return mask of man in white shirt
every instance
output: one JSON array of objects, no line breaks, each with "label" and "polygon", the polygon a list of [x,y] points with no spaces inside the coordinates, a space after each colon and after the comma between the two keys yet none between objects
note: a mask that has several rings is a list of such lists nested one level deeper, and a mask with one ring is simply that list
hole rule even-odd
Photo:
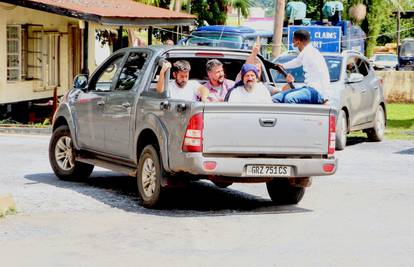
[{"label": "man in white shirt", "polygon": [[[191,67],[188,61],[184,60],[180,60],[173,63],[172,75],[173,73],[174,80],[169,82],[169,86],[170,98],[175,99],[187,100],[192,101],[196,101],[200,99],[204,102],[206,102],[209,94],[209,90],[198,82],[193,80],[189,80],[189,74]],[[165,72],[172,67],[169,62],[164,62],[159,75],[159,79],[156,86],[156,90],[160,94],[164,92],[165,78]]]},{"label": "man in white shirt", "polygon": [[[295,68],[302,66],[305,74],[305,86],[300,88],[286,90],[273,96],[273,101],[277,103],[292,103],[315,104],[322,104],[328,102],[330,95],[330,80],[328,68],[324,58],[318,50],[311,45],[310,40],[310,33],[304,30],[298,30],[294,32],[293,45],[298,48],[300,52],[298,56],[295,59],[280,65],[286,69]],[[289,74],[286,78],[286,82],[294,82],[293,76]]]},{"label": "man in white shirt", "polygon": [[255,65],[251,64],[243,64],[241,71],[241,77],[244,85],[239,86],[230,92],[230,94],[228,98],[228,102],[243,103],[272,103],[272,99],[269,91],[262,83],[258,83],[258,75],[259,77],[258,71]]}]

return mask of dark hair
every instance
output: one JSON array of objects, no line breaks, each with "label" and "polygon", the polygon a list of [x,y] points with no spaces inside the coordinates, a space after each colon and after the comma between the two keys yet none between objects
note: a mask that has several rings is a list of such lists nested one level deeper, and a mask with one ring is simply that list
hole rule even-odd
[{"label": "dark hair", "polygon": [[188,61],[184,60],[180,60],[175,62],[174,62],[172,66],[172,70],[173,72],[184,71],[190,71],[191,69],[190,63]]},{"label": "dark hair", "polygon": [[206,66],[206,71],[208,72],[212,71],[215,67],[224,65],[218,60],[216,59],[211,59],[207,61]]},{"label": "dark hair", "polygon": [[300,29],[300,30],[295,31],[294,34],[294,39],[296,39],[303,42],[307,42],[310,41],[310,33],[308,31]]}]

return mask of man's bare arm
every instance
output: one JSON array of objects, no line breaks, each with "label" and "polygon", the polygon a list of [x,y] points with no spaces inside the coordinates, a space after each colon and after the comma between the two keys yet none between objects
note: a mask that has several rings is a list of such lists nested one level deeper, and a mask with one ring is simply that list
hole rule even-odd
[{"label": "man's bare arm", "polygon": [[201,101],[204,102],[208,102],[208,97],[210,93],[208,89],[204,86],[203,85],[198,88],[198,93],[199,93],[201,97]]},{"label": "man's bare arm", "polygon": [[165,64],[164,62],[161,71],[160,69],[159,79],[156,86],[156,91],[161,94],[162,93],[164,92],[165,88],[165,72],[169,69],[171,68],[171,64],[169,62],[165,62]]},{"label": "man's bare arm", "polygon": [[261,46],[259,36],[256,40],[256,41],[253,46],[252,51],[246,60],[245,64],[255,64],[255,61],[256,57],[260,52],[260,50]]}]

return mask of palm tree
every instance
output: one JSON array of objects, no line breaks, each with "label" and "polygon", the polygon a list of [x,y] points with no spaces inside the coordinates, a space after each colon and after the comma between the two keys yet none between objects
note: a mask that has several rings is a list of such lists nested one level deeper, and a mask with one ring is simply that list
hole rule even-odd
[{"label": "palm tree", "polygon": [[249,13],[249,8],[251,5],[250,0],[229,0],[229,5],[232,7],[237,9],[238,17],[238,25],[242,24],[241,23],[241,15],[246,18],[248,17]]}]

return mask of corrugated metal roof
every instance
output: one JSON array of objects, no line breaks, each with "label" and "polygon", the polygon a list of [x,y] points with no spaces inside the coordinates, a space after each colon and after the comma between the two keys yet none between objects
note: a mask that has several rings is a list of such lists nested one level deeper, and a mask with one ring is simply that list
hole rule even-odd
[{"label": "corrugated metal roof", "polygon": [[161,20],[166,20],[173,25],[173,20],[178,20],[184,22],[194,21],[196,17],[193,15],[169,10],[140,3],[130,0],[0,0],[0,2],[6,2],[12,4],[45,11],[73,17],[86,19],[105,23],[114,24],[118,22],[127,20],[134,24],[133,21],[142,20],[156,20],[157,22],[161,22]]}]

